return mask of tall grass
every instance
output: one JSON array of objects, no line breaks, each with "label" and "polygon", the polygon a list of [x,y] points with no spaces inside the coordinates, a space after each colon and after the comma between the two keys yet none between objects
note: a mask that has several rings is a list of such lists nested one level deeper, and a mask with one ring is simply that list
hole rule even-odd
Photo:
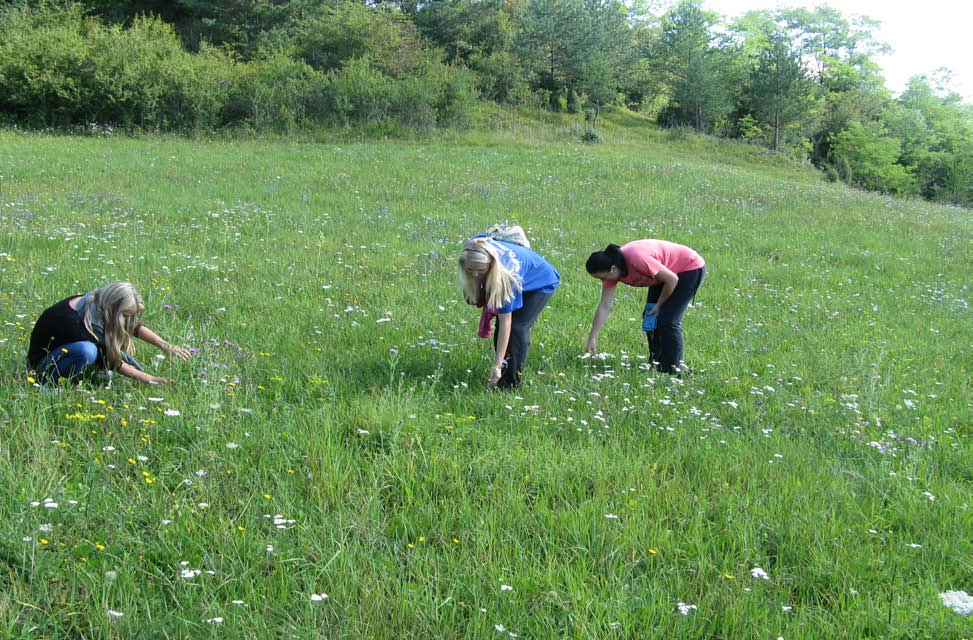
[{"label": "tall grass", "polygon": [[[618,125],[603,132],[609,144],[585,146],[504,130],[449,141],[280,143],[53,137],[0,133],[0,482],[0,634],[4,637],[513,637],[938,638],[970,636],[970,621],[942,606],[940,592],[973,588],[970,494],[970,247],[973,231],[968,212],[849,191],[731,146],[699,153],[692,142],[649,140]],[[146,325],[199,351],[189,364],[156,359],[148,346],[137,355],[176,384],[158,389],[121,379],[51,392],[31,385],[23,360],[34,317],[49,303],[117,278],[133,281],[147,300]],[[562,285],[535,327],[525,387],[515,393],[488,392],[489,344],[475,337],[478,314],[463,303],[455,282],[455,257],[462,240],[498,220],[517,221],[562,274]],[[706,257],[710,275],[686,321],[688,375],[682,382],[649,371],[639,317],[644,292],[623,288],[600,342],[604,358],[580,357],[600,290],[582,268],[589,251],[640,237],[662,237],[691,245]]]}]

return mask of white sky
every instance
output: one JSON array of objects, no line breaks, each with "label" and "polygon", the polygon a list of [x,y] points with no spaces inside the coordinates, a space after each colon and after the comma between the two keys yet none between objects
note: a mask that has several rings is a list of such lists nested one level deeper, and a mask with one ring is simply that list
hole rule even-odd
[{"label": "white sky", "polygon": [[887,86],[896,96],[904,89],[909,78],[915,75],[930,75],[940,67],[947,67],[952,73],[952,80],[947,87],[965,96],[965,103],[973,104],[973,28],[973,2],[966,0],[824,0],[703,0],[705,8],[730,18],[755,9],[773,10],[782,7],[804,7],[812,9],[823,4],[837,9],[847,18],[857,15],[863,15],[882,22],[875,34],[878,41],[888,43],[894,51],[889,55],[877,56],[873,59],[882,67]]}]

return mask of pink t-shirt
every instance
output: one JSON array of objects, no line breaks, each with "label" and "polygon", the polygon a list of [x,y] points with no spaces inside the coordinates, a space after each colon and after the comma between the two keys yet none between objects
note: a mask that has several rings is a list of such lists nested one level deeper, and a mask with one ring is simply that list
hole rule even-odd
[{"label": "pink t-shirt", "polygon": [[702,268],[705,264],[703,258],[691,248],[665,240],[645,239],[627,243],[621,247],[621,252],[625,260],[628,272],[626,276],[616,281],[605,281],[603,287],[612,288],[619,282],[638,287],[647,287],[657,284],[656,277],[663,266],[676,274]]}]

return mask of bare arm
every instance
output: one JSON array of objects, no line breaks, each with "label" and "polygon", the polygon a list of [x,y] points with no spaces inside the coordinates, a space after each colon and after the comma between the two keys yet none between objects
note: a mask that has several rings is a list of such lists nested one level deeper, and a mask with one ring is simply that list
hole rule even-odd
[{"label": "bare arm", "polygon": [[147,384],[155,385],[169,383],[168,379],[149,374],[127,363],[123,362],[117,370],[121,374]]},{"label": "bare arm", "polygon": [[169,344],[145,325],[140,325],[136,333],[136,337],[156,347],[168,355],[176,355],[184,361],[188,361],[190,356],[189,351],[183,347]]},{"label": "bare arm", "polygon": [[489,387],[495,386],[501,377],[503,361],[508,347],[512,323],[512,313],[503,313],[498,315],[498,325],[495,362],[491,370],[488,382]]},{"label": "bare arm", "polygon": [[616,292],[617,286],[615,287],[603,287],[600,301],[597,308],[592,322],[592,326],[589,334],[586,351],[592,354],[596,353],[596,340],[603,326],[610,314]]},{"label": "bare arm", "polygon": [[652,310],[650,310],[649,315],[658,315],[659,311],[671,295],[677,285],[679,280],[678,275],[667,268],[663,267],[656,276],[656,279],[662,283],[663,287],[658,300]]}]

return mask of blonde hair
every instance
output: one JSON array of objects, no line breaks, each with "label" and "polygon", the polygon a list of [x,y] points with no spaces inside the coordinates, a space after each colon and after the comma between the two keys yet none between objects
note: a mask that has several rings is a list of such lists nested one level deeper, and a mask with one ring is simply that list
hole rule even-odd
[{"label": "blonde hair", "polygon": [[[144,308],[144,303],[132,284],[125,282],[115,282],[91,291],[91,300],[85,309],[84,326],[92,335],[96,335],[92,325],[96,313],[104,325],[105,345],[105,358],[110,369],[117,369],[122,363],[121,352],[131,352],[134,346],[132,338],[141,323],[140,319]],[[135,313],[126,316],[124,312],[135,309]]]},{"label": "blonde hair", "polygon": [[[484,290],[486,307],[493,309],[499,309],[512,300],[516,291],[522,287],[521,277],[513,270],[507,267],[501,262],[496,247],[484,237],[469,240],[459,255],[459,282],[466,300],[470,304],[477,304],[480,290],[481,282]],[[465,267],[474,265],[487,267],[483,280],[468,273]],[[519,265],[515,257],[512,265],[516,270]]]}]

